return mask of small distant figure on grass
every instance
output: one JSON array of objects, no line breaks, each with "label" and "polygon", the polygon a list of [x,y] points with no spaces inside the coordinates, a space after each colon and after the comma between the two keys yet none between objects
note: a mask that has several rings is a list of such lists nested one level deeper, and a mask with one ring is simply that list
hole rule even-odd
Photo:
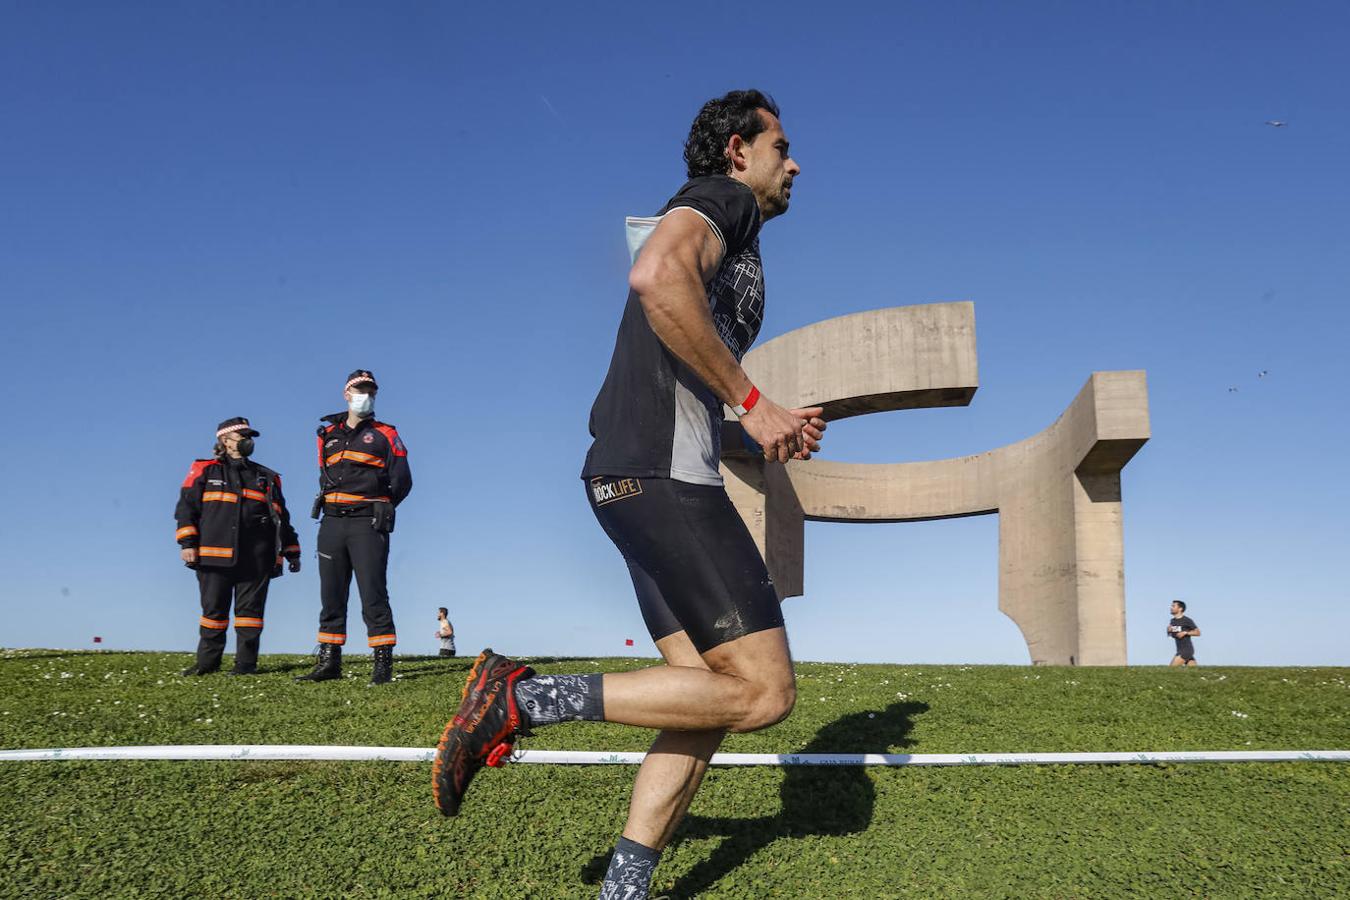
[{"label": "small distant figure on grass", "polygon": [[438,622],[435,635],[440,641],[439,656],[444,657],[452,657],[456,656],[456,651],[453,625],[448,619],[448,609],[441,606],[438,610]]},{"label": "small distant figure on grass", "polygon": [[1171,619],[1167,628],[1168,635],[1174,639],[1176,644],[1175,654],[1170,663],[1171,666],[1194,666],[1199,665],[1195,659],[1192,638],[1201,636],[1201,631],[1193,620],[1184,614],[1186,610],[1186,603],[1178,600],[1171,603]]}]

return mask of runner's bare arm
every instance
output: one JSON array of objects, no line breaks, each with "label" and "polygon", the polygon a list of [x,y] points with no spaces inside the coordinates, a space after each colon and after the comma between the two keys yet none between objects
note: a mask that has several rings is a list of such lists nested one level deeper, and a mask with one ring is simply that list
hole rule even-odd
[{"label": "runner's bare arm", "polygon": [[660,340],[725,402],[738,404],[750,390],[751,382],[717,334],[711,318],[705,287],[720,265],[723,255],[722,244],[704,219],[692,210],[677,208],[664,217],[645,243],[630,273],[630,287],[636,291],[652,328]]},{"label": "runner's bare arm", "polygon": [[[723,245],[706,221],[694,211],[677,208],[664,216],[644,245],[630,273],[630,287],[637,293],[650,325],[660,341],[700,378],[723,402],[733,406],[743,402],[753,383],[716,333],[704,288],[722,262]],[[766,460],[784,462],[809,456],[810,450],[818,449],[819,431],[823,429],[819,408],[788,411],[762,396],[759,402],[741,421],[746,431],[763,448]],[[803,447],[802,430],[809,423],[815,431],[813,447]]]}]

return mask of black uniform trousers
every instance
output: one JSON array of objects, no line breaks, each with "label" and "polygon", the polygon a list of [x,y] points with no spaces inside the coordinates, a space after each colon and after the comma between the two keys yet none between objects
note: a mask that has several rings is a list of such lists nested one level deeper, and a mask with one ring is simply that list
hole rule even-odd
[{"label": "black uniform trousers", "polygon": [[390,534],[374,531],[371,514],[339,515],[324,512],[317,539],[322,606],[320,618],[319,639],[321,643],[344,644],[346,639],[347,610],[352,577],[355,573],[362,604],[362,612],[370,646],[392,646],[397,642],[387,587],[387,570]]},{"label": "black uniform trousers", "polygon": [[234,607],[236,639],[235,670],[249,671],[256,667],[267,594],[276,563],[276,548],[273,528],[241,530],[235,564],[228,567],[200,565],[197,570],[202,611],[197,659],[198,671],[211,671],[219,668],[225,647],[232,599]]}]

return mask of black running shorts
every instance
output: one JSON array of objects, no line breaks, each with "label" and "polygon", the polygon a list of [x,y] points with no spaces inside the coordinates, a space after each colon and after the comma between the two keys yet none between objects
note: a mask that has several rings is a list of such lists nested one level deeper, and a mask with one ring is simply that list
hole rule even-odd
[{"label": "black running shorts", "polygon": [[700,653],[749,634],[784,625],[778,598],[758,548],[722,486],[695,485],[666,478],[601,477],[585,479],[588,498],[598,520],[627,563],[646,626],[654,641],[684,630]]}]

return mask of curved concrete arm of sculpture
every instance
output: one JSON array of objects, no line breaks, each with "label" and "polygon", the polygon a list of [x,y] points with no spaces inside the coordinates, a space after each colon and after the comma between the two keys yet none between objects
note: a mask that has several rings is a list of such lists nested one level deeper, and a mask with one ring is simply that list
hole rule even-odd
[{"label": "curved concrete arm of sculpture", "polygon": [[1074,474],[1117,474],[1150,436],[1145,373],[1141,371],[1095,372],[1063,414],[1047,429],[1022,441],[976,455],[933,461],[886,464],[854,464],[820,460],[788,464],[788,476],[806,519],[827,521],[886,522],[948,518],[995,513],[1015,496],[1037,491],[1039,485]]},{"label": "curved concrete arm of sculpture", "polygon": [[[879,309],[831,319],[789,332],[754,349],[744,358],[744,366],[762,392],[785,407],[823,406],[827,421],[872,412],[924,407],[968,405],[978,387],[978,379],[973,302],[952,302]],[[724,425],[722,462],[728,493],[750,529],[768,565],[780,597],[802,594],[803,516],[785,467],[768,465],[745,448],[739,423],[729,419]],[[835,478],[863,482],[869,480],[861,470],[837,469]]]},{"label": "curved concrete arm of sculpture", "polygon": [[858,313],[819,322],[779,336],[749,352],[742,363],[762,393],[784,407],[823,406],[826,420],[891,410],[968,405],[977,389],[978,379],[973,302],[949,302],[889,308]]}]

